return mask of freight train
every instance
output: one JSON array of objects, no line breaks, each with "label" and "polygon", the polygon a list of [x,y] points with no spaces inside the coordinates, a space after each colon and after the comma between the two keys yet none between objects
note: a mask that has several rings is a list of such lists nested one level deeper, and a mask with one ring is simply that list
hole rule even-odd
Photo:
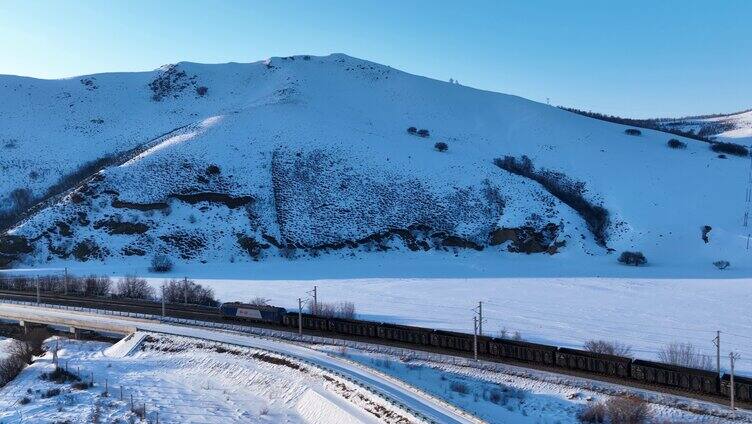
[{"label": "freight train", "polygon": [[[477,341],[478,358],[494,361],[513,361],[569,370],[650,385],[659,386],[706,395],[728,397],[730,390],[730,377],[727,373],[721,377],[714,371],[689,368],[662,363],[509,339],[478,336]],[[333,333],[353,337],[388,341],[411,345],[425,349],[443,349],[468,354],[474,353],[474,335],[470,334],[394,324],[287,312],[285,309],[266,305],[261,306],[234,302],[222,304],[218,309],[223,320],[265,322],[295,328],[299,328],[299,315],[302,319],[302,329],[324,333]],[[735,398],[743,402],[752,402],[752,378],[734,377]]]}]

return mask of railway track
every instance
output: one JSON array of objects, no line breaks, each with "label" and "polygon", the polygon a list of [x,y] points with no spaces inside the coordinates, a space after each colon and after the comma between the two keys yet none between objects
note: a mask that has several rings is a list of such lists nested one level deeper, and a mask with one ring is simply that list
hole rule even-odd
[{"label": "railway track", "polygon": [[[77,308],[84,308],[162,316],[162,303],[139,300],[107,298],[89,298],[45,292],[35,293],[5,290],[0,290],[0,299],[4,299],[35,303],[38,299],[40,303]],[[570,376],[598,381],[674,395],[725,405],[729,402],[726,397],[703,394],[662,386],[647,384],[624,378],[619,378],[576,370],[505,358],[483,357],[484,361],[494,362]],[[311,336],[386,346],[410,350],[421,351],[466,359],[473,358],[472,354],[444,348],[403,343],[398,341],[356,336],[326,331],[306,329],[305,334]],[[166,317],[217,323],[228,323],[228,319],[223,319],[218,313],[216,308],[194,305],[167,303],[163,306]],[[291,332],[295,330],[285,325],[265,322],[252,322],[237,320],[229,320],[231,324],[252,328],[261,328],[278,331]],[[752,403],[736,401],[736,405],[748,409],[752,408]]]}]

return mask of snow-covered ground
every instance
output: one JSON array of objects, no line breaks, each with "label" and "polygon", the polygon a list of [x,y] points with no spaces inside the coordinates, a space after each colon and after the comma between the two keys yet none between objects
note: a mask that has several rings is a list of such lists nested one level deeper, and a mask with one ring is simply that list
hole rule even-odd
[{"label": "snow-covered ground", "polygon": [[[476,424],[477,419],[458,409],[399,381],[377,373],[368,368],[357,365],[295,343],[242,333],[184,326],[161,322],[156,320],[148,320],[109,315],[91,314],[74,311],[7,304],[0,304],[3,317],[23,321],[43,319],[47,322],[52,322],[84,328],[130,328],[137,327],[143,331],[154,332],[192,338],[262,350],[284,356],[334,374],[354,383],[383,398],[400,406],[405,410],[414,411],[413,415],[425,417],[430,420],[447,424]],[[127,350],[118,348],[119,353]]]},{"label": "snow-covered ground", "polygon": [[504,366],[502,370],[486,369],[448,363],[414,356],[396,349],[394,353],[376,353],[349,347],[320,346],[319,349],[377,369],[389,375],[394,376],[447,401],[463,408],[491,423],[579,423],[577,416],[583,408],[614,396],[630,395],[639,397],[648,402],[654,422],[679,423],[713,422],[717,424],[729,422],[752,422],[752,412],[739,413],[733,420],[728,408],[715,404],[635,389],[629,389],[611,384],[594,382],[572,377],[555,376],[549,373],[529,370],[512,366]]},{"label": "snow-covered ground", "polygon": [[[402,423],[401,418],[419,422],[416,418],[343,379],[299,361],[251,348],[187,337],[144,332],[138,332],[115,344],[52,338],[46,343],[50,351],[58,345],[60,365],[87,381],[95,381],[94,387],[82,390],[40,379],[41,375],[54,369],[50,352],[29,367],[14,381],[0,391],[0,420],[5,423],[58,422],[67,420],[72,423],[91,422],[97,415],[102,422],[130,419],[138,414],[131,412],[131,394],[136,407],[146,406],[148,420],[171,423],[250,422],[325,423]],[[473,414],[490,423],[527,424],[578,423],[577,416],[582,409],[613,396],[633,395],[645,399],[657,423],[711,423],[752,422],[752,414],[741,410],[734,420],[723,406],[635,389],[510,366],[497,366],[493,369],[442,362],[440,358],[425,358],[401,349],[395,349],[394,353],[377,353],[356,348],[322,344],[312,346],[343,361],[374,368],[385,375],[396,378]],[[50,389],[60,389],[60,393],[48,394]],[[25,398],[30,402],[22,405],[18,401]],[[101,396],[106,388],[109,396]]]},{"label": "snow-covered ground", "polygon": [[[104,343],[76,341],[65,339],[47,341],[50,351],[58,342],[60,363],[87,381],[95,380],[95,387],[83,390],[72,389],[70,384],[58,384],[40,379],[41,374],[54,369],[50,352],[23,371],[19,377],[0,391],[0,420],[4,423],[39,423],[66,422],[77,423],[126,421],[137,414],[131,413],[131,397],[136,408],[146,406],[148,422],[160,421],[166,423],[344,423],[396,423],[403,419],[418,422],[415,418],[354,385],[315,368],[262,351],[187,338],[150,334],[131,352],[133,345],[142,338],[137,335],[113,346]],[[61,394],[45,397],[48,389],[61,389]],[[21,406],[19,399],[30,399],[29,403]],[[109,393],[108,397],[101,396],[106,387]]]}]

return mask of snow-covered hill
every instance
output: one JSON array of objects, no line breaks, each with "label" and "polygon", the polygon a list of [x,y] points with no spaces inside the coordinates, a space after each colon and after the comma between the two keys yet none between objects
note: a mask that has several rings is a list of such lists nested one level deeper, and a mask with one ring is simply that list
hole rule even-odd
[{"label": "snow-covered hill", "polygon": [[[738,158],[721,159],[702,142],[686,139],[686,149],[667,148],[668,134],[645,130],[638,137],[625,134],[627,127],[591,119],[514,96],[489,92],[411,75],[385,66],[337,54],[325,57],[297,56],[247,64],[204,65],[186,62],[143,73],[95,75],[65,80],[39,80],[9,76],[0,77],[0,142],[0,198],[8,211],[25,199],[65,192],[36,208],[0,241],[0,261],[15,266],[73,260],[147,264],[155,253],[166,253],[179,263],[311,260],[323,255],[351,258],[391,251],[408,255],[479,256],[513,261],[517,254],[534,253],[543,261],[562,264],[617,263],[614,251],[640,250],[654,266],[711,268],[713,260],[728,259],[735,268],[749,267],[742,221],[744,204],[742,196],[749,161]],[[428,137],[406,131],[410,127],[429,130]],[[70,184],[83,182],[73,191],[63,191]],[[434,146],[441,141],[449,147],[444,152]],[[703,239],[703,226],[712,227]],[[107,168],[90,177],[101,165]]]},{"label": "snow-covered hill", "polygon": [[675,129],[686,132],[693,132],[696,134],[712,138],[719,141],[731,142],[749,146],[752,142],[752,109],[734,114],[693,117],[674,119],[662,119],[656,120],[656,124],[667,129]]}]

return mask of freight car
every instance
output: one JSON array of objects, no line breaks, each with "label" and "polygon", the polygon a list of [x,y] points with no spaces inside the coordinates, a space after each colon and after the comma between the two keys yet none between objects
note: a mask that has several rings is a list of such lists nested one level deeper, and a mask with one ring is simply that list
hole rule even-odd
[{"label": "freight car", "polygon": [[473,336],[464,333],[436,330],[430,335],[430,344],[435,347],[454,350],[464,352],[473,352]]},{"label": "freight car", "polygon": [[557,349],[556,347],[517,340],[495,338],[489,342],[489,356],[497,358],[503,358],[526,362],[536,363],[553,366]]},{"label": "freight car", "polygon": [[388,340],[425,346],[430,344],[430,342],[432,335],[436,331],[419,327],[406,326],[397,324],[379,323],[377,327],[377,334],[378,338]]},{"label": "freight car", "polygon": [[719,377],[716,372],[704,370],[683,367],[674,365],[636,359],[631,363],[631,378],[635,380],[651,384],[665,386],[693,392],[715,395],[719,393]]},{"label": "freight car", "polygon": [[[752,378],[742,377],[734,375],[734,389],[735,399],[740,401],[751,402],[752,400]],[[720,389],[722,394],[727,397],[730,397],[730,374],[724,374],[721,380],[721,385]]]},{"label": "freight car", "polygon": [[235,302],[221,304],[219,308],[219,312],[222,319],[234,319],[238,320],[262,322],[281,323],[283,317],[286,313],[286,309],[265,305],[254,305]]},{"label": "freight car", "polygon": [[585,371],[612,377],[626,378],[630,377],[630,365],[632,361],[630,358],[623,357],[567,348],[559,348],[556,354],[556,365],[560,367],[575,370]]}]

